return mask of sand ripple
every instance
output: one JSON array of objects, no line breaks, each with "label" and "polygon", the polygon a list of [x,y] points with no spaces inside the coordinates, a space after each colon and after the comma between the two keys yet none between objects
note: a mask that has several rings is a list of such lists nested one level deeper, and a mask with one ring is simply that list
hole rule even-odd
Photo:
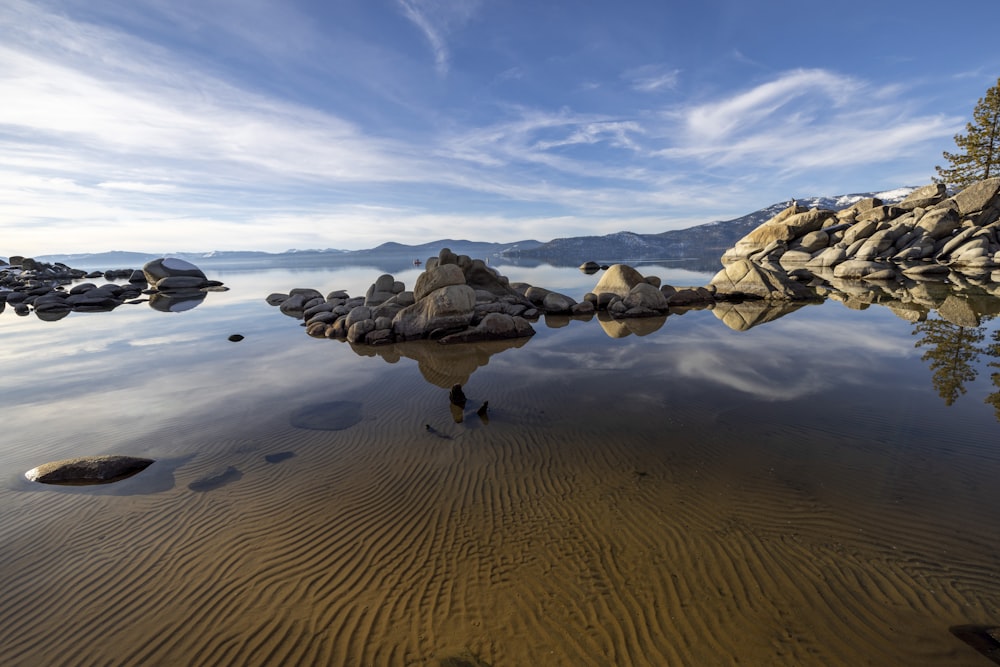
[{"label": "sand ripple", "polygon": [[[745,441],[729,415],[684,415],[654,431],[622,429],[629,416],[582,424],[569,415],[532,411],[538,397],[493,388],[491,422],[450,423],[444,402],[417,412],[393,409],[394,396],[364,408],[376,416],[338,431],[303,431],[280,421],[251,440],[214,443],[177,469],[172,490],[146,495],[114,496],[91,493],[36,493],[6,506],[0,558],[0,652],[6,665],[574,665],[788,664],[975,665],[987,662],[948,631],[950,626],[1000,620],[1000,561],[989,510],[947,517],[917,496],[934,474],[914,453],[854,442],[836,433],[818,434],[827,449],[795,450],[805,426],[785,423]],[[939,483],[970,486],[981,507],[1000,507],[998,493],[970,463]],[[816,450],[830,454],[825,474],[812,473]],[[239,472],[217,485],[196,484],[230,468]],[[430,421],[453,438],[437,438],[423,427]]]}]

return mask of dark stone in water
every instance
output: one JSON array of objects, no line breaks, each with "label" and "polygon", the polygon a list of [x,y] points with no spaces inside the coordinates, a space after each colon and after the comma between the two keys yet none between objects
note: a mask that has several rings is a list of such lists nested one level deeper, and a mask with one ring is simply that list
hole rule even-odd
[{"label": "dark stone in water", "polygon": [[294,452],[288,451],[278,453],[265,455],[265,460],[269,463],[275,464],[291,458],[295,456]]},{"label": "dark stone in water", "polygon": [[237,481],[242,478],[242,473],[232,465],[223,470],[211,473],[189,484],[188,488],[193,491],[198,492],[204,492],[214,490],[233,482]]},{"label": "dark stone in water", "polygon": [[238,342],[244,340],[244,336],[240,334],[233,334],[228,337],[229,342]]},{"label": "dark stone in water", "polygon": [[362,418],[362,403],[351,401],[335,401],[303,407],[291,415],[290,422],[293,427],[314,430],[344,430],[360,422]]},{"label": "dark stone in water", "polygon": [[466,405],[467,399],[463,391],[461,384],[454,384],[449,393],[449,399],[452,404],[462,408]]},{"label": "dark stone in water", "polygon": [[143,470],[154,462],[150,459],[117,455],[74,458],[47,463],[26,472],[25,477],[30,481],[51,484],[77,485],[110,483],[126,478]]}]

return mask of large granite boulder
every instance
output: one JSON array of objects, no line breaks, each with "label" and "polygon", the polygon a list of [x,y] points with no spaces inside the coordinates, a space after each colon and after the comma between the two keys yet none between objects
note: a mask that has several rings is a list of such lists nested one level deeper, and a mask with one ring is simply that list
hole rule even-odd
[{"label": "large granite boulder", "polygon": [[612,265],[604,272],[593,290],[593,294],[611,293],[624,299],[635,286],[645,282],[643,276],[636,270],[628,265],[620,264]]},{"label": "large granite boulder", "polygon": [[715,299],[743,299],[748,298],[774,300],[806,300],[815,299],[816,295],[807,287],[789,277],[787,273],[779,266],[764,267],[748,259],[739,259],[728,264],[714,276],[709,285],[715,289]]},{"label": "large granite boulder", "polygon": [[[464,284],[454,284],[439,288],[417,300],[414,304],[399,311],[393,320],[392,328],[398,339],[405,340],[427,337],[437,331],[447,331],[460,330],[469,326],[472,320],[476,303],[475,290]],[[455,265],[441,265],[436,268],[442,268]]]},{"label": "large granite boulder", "polygon": [[443,287],[466,284],[465,277],[461,267],[454,263],[436,265],[427,269],[417,277],[413,291],[415,300],[419,301],[433,292]]},{"label": "large granite boulder", "polygon": [[52,484],[92,484],[113,482],[143,470],[154,462],[150,459],[118,455],[108,455],[74,458],[46,463],[26,472],[25,476],[29,481]]}]

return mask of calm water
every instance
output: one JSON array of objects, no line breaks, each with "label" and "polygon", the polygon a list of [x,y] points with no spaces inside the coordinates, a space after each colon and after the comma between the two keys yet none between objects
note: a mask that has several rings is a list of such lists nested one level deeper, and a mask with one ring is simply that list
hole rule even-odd
[{"label": "calm water", "polygon": [[[264,303],[265,295],[304,286],[362,294],[380,271],[356,269],[208,273],[231,287],[184,313],[164,313],[130,304],[109,313],[73,314],[54,323],[0,312],[0,376],[4,377],[0,578],[7,606],[22,602],[53,573],[32,570],[25,562],[45,556],[88,517],[67,508],[100,501],[103,512],[141,512],[136,504],[176,496],[181,517],[214,512],[190,484],[231,468],[215,495],[237,505],[262,488],[247,453],[287,452],[303,465],[317,451],[311,474],[335,473],[349,486],[351,476],[413,456],[413,463],[392,473],[405,494],[404,478],[425,475],[444,447],[479,447],[460,456],[477,456],[503,439],[538,464],[504,478],[503,455],[483,484],[495,489],[494,517],[504,502],[581,523],[591,544],[607,540],[617,564],[591,567],[616,584],[593,593],[606,606],[590,608],[577,641],[540,630],[563,609],[563,627],[573,628],[573,609],[546,607],[585,581],[569,577],[549,598],[527,602],[523,591],[504,622],[463,640],[441,608],[428,609],[423,628],[398,637],[379,624],[351,626],[365,639],[331,640],[328,657],[398,665],[404,656],[421,664],[524,664],[518,645],[551,651],[548,664],[699,664],[710,655],[757,664],[886,663],[886,655],[933,664],[987,664],[949,629],[1000,624],[1000,439],[997,322],[986,318],[979,327],[908,322],[881,305],[858,311],[835,301],[808,306],[747,331],[733,331],[708,309],[633,326],[559,318],[539,321],[531,340],[451,348],[422,343],[356,351],[343,342],[309,339],[299,323]],[[165,463],[117,485],[68,489],[30,485],[21,474],[44,461],[105,452],[149,456]],[[580,299],[598,280],[574,269],[498,267],[512,280],[548,287]],[[689,526],[691,543],[643,519],[635,535],[617,535],[616,521],[573,519],[607,500],[623,517],[670,516]],[[317,405],[360,405],[361,423],[334,432],[291,427],[292,416]],[[649,599],[628,587],[638,578],[773,584],[774,596],[723,584],[688,598],[651,584]],[[733,617],[732,639],[692,640],[706,629],[642,611],[647,608],[691,605],[691,618]],[[500,586],[552,586],[526,560],[514,560]],[[672,267],[642,267],[673,285],[702,285],[712,277]],[[0,648],[25,665],[38,658],[9,628],[0,632]],[[464,384],[470,408],[457,422],[445,390],[455,381]],[[59,631],[33,620],[18,632],[59,647]],[[685,556],[645,571],[657,548],[681,550]],[[51,568],[93,567],[93,577],[105,576],[84,552]],[[628,500],[615,495],[642,483],[662,494]],[[554,518],[524,537],[537,546]],[[284,611],[256,611],[283,629]],[[459,520],[454,508],[434,525],[454,528]],[[378,449],[388,440],[406,449],[402,456]],[[418,269],[395,276],[412,288]],[[473,412],[489,400],[487,423]],[[288,478],[284,493],[294,495],[300,482]],[[225,662],[223,653],[207,653],[204,662]],[[199,634],[175,619],[176,633]],[[357,437],[337,455],[338,441]],[[123,664],[144,655],[125,651]],[[167,664],[178,657],[162,646]],[[813,572],[810,559],[828,564]]]}]

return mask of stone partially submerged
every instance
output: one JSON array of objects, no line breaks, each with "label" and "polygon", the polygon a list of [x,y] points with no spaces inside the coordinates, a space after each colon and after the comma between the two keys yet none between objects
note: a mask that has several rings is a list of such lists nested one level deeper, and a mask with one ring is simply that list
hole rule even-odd
[{"label": "stone partially submerged", "polygon": [[43,464],[26,472],[25,476],[29,481],[50,484],[76,485],[109,483],[117,481],[142,471],[155,461],[151,459],[119,455],[106,455],[67,459]]}]

